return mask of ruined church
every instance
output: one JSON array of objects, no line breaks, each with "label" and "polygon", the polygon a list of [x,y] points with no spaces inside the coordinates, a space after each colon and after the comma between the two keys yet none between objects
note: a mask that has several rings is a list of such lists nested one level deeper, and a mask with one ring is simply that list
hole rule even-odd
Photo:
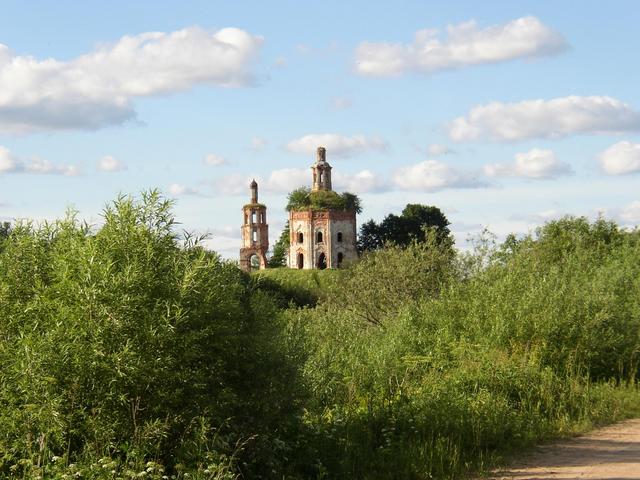
[{"label": "ruined church", "polygon": [[[314,207],[310,206],[306,208],[292,209],[289,213],[290,244],[287,259],[287,267],[297,269],[313,269],[340,268],[343,264],[357,259],[356,236],[356,211]],[[263,269],[267,266],[268,234],[268,225],[266,219],[266,206],[258,202],[258,186],[254,179],[250,185],[251,201],[243,207],[244,222],[242,226],[242,247],[240,251],[240,267],[246,271],[257,268]],[[312,176],[311,194],[322,191],[332,192],[331,172],[332,168],[326,160],[326,149],[319,146],[315,163],[311,166]]]}]

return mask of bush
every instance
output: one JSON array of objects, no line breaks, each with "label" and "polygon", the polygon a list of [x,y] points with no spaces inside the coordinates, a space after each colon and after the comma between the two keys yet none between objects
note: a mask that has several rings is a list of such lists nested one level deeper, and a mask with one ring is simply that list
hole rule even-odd
[{"label": "bush", "polygon": [[71,469],[71,463],[87,471],[101,459],[111,458],[117,471],[142,471],[150,460],[172,473],[189,472],[202,478],[214,478],[202,472],[227,472],[234,457],[239,455],[248,472],[273,467],[272,443],[295,422],[295,371],[287,361],[273,301],[251,287],[250,279],[234,265],[195,245],[179,245],[169,203],[153,191],[138,201],[122,197],[104,211],[104,224],[95,234],[71,215],[67,219],[38,227],[25,223],[15,225],[0,256],[0,453],[0,475],[41,476],[51,468]]}]

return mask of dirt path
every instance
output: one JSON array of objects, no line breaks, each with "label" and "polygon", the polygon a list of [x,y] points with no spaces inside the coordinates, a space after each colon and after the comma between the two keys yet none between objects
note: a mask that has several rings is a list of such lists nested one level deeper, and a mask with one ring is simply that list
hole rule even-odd
[{"label": "dirt path", "polygon": [[587,435],[540,447],[528,457],[513,464],[505,470],[494,472],[492,479],[519,480],[540,480],[553,479],[572,480],[593,479],[626,480],[640,479],[640,418],[622,422],[593,432]]}]

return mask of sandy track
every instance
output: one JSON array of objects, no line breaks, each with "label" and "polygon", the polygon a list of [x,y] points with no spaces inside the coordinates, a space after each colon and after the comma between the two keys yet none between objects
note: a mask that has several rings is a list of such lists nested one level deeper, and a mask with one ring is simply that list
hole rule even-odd
[{"label": "sandy track", "polygon": [[540,447],[530,455],[507,468],[493,473],[491,479],[520,480],[540,480],[553,479],[572,480],[593,479],[626,480],[640,479],[640,419],[633,419],[603,428],[586,435]]}]

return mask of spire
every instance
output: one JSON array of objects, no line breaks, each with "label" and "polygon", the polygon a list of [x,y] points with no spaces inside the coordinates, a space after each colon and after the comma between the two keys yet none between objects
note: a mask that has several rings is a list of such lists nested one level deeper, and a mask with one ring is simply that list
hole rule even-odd
[{"label": "spire", "polygon": [[251,203],[254,204],[258,203],[258,185],[254,178],[250,184],[251,196]]}]

